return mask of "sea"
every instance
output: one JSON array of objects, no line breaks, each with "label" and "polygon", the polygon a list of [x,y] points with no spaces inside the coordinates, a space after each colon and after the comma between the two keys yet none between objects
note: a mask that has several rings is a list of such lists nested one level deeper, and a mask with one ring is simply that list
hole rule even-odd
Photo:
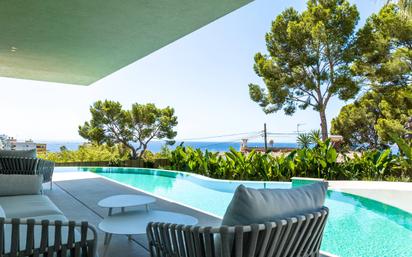
[{"label": "sea", "polygon": [[[239,150],[241,143],[239,142],[228,142],[206,141],[176,141],[175,145],[167,146],[171,149],[173,149],[180,145],[193,147],[194,148],[198,148],[204,151],[206,150],[216,152],[223,152],[228,151],[232,146],[235,150]],[[77,150],[79,146],[86,142],[76,142],[54,141],[44,141],[40,143],[47,143],[47,150],[51,152],[59,152],[61,147],[65,146],[64,147],[69,150]],[[151,141],[148,146],[148,150],[155,152],[159,152],[166,143],[165,141]],[[284,147],[291,148],[297,148],[297,144],[292,142],[286,142],[284,143],[278,142],[269,146],[284,148]],[[249,142],[247,146],[256,147],[263,147],[265,143],[261,142]]]}]

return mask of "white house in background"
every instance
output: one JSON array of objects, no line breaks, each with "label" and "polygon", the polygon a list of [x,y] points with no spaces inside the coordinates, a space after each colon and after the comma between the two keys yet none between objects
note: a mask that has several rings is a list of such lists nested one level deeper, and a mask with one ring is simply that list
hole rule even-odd
[{"label": "white house in background", "polygon": [[37,144],[31,140],[21,141],[23,142],[18,142],[17,139],[16,139],[12,137],[8,137],[7,135],[3,134],[1,135],[0,136],[0,149],[9,150],[28,150],[37,149]]},{"label": "white house in background", "polygon": [[20,142],[16,142],[18,141],[13,142],[13,146],[12,150],[30,150],[35,149],[37,148],[37,144],[31,140],[26,140],[28,141]]}]

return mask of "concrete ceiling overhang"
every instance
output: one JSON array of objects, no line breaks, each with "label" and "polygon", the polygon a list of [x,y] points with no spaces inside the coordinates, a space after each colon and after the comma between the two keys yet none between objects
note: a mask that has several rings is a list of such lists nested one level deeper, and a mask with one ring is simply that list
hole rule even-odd
[{"label": "concrete ceiling overhang", "polygon": [[1,0],[0,5],[0,76],[25,79],[84,85],[88,85],[182,37],[226,14],[252,1],[251,0],[73,0]]}]

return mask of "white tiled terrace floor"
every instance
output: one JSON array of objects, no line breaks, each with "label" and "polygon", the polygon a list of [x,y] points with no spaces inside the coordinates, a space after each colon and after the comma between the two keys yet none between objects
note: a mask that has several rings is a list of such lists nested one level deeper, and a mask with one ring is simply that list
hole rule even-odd
[{"label": "white tiled terrace floor", "polygon": [[[97,202],[105,197],[117,194],[145,194],[139,190],[127,187],[94,175],[90,173],[81,172],[71,173],[62,173],[56,172],[54,176],[54,183],[53,190],[45,190],[45,194],[60,208],[69,220],[74,220],[79,221],[86,220],[97,228],[97,224],[107,215],[107,209],[97,206]],[[131,241],[128,240],[127,236],[113,235],[112,240],[106,254],[106,257],[146,257],[150,255],[147,249],[147,241],[145,235],[133,235]],[[157,202],[150,207],[153,209],[158,209],[183,213],[196,217],[199,221],[199,225],[219,226],[220,219],[192,209],[170,202],[157,198]],[[104,248],[103,243],[104,233],[97,229],[99,234],[98,247],[99,256],[103,257]]]}]

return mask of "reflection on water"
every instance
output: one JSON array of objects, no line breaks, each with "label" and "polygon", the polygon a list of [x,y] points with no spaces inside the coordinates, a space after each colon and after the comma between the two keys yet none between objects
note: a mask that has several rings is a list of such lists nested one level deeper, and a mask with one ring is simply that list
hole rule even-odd
[{"label": "reflection on water", "polygon": [[372,211],[377,214],[381,215],[385,218],[387,218],[412,231],[412,215],[409,213],[400,209],[383,203],[375,200],[347,193],[334,191],[329,190],[327,194],[328,199],[339,201],[346,203],[365,209]]},{"label": "reflection on water", "polygon": [[131,185],[152,193],[158,192],[159,190],[168,192],[172,189],[177,177],[181,177],[186,176],[181,173],[168,172],[160,170],[146,169],[139,169],[141,170],[126,168],[94,168],[89,171],[94,172],[104,176],[126,184]]}]

